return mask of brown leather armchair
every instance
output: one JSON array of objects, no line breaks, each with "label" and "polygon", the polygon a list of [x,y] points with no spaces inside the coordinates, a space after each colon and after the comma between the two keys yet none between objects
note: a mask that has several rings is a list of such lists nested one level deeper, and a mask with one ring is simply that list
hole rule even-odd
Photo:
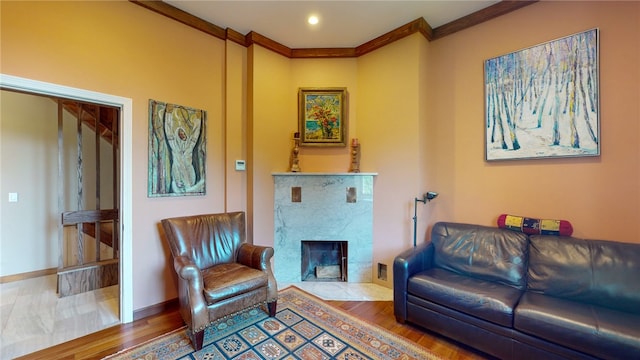
[{"label": "brown leather armchair", "polygon": [[253,245],[246,243],[245,212],[232,212],[228,213],[198,215],[163,219],[161,222],[172,253],[174,267],[178,277],[180,312],[188,328],[188,333],[195,349],[200,350],[203,345],[205,328],[215,321],[249,308],[266,304],[269,316],[275,316],[277,300],[277,285],[271,267],[270,260],[274,253],[273,248]]}]

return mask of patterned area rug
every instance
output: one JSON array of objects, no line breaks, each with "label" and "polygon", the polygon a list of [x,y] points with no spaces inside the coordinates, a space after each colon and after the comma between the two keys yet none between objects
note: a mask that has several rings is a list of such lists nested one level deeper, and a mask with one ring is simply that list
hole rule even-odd
[{"label": "patterned area rug", "polygon": [[358,319],[293,286],[280,291],[276,316],[271,318],[260,308],[250,310],[216,323],[208,328],[205,333],[205,345],[201,351],[195,353],[184,328],[165,334],[133,348],[127,349],[106,358],[110,360],[137,359],[156,359],[160,360],[177,359],[200,359],[215,360],[232,359],[271,360],[308,359],[312,360],[335,359],[351,360],[360,359],[397,359],[406,360],[415,359],[434,360],[440,358],[423,348],[377,326]]}]

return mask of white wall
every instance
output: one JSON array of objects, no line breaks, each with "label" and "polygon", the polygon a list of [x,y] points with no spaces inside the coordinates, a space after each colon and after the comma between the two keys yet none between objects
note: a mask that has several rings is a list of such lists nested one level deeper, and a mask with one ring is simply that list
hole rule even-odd
[{"label": "white wall", "polygon": [[[58,246],[57,233],[57,164],[57,104],[49,98],[1,91],[0,142],[0,276],[10,275],[57,267]],[[18,202],[8,203],[8,196],[10,192],[18,193]]]},{"label": "white wall", "polygon": [[[51,98],[8,91],[0,91],[1,116],[0,121],[0,144],[1,148],[0,177],[0,276],[7,276],[58,267],[58,226],[60,219],[60,212],[58,208],[58,182],[57,103]],[[76,131],[76,117],[65,111],[63,115],[64,123],[65,165],[65,210],[77,210],[77,178],[75,165],[77,160]],[[84,209],[95,209],[95,185],[96,181],[95,160],[95,139],[92,130],[84,125],[83,130],[84,191]],[[110,145],[101,140],[101,209],[113,207],[113,188],[111,163],[113,158]],[[95,252],[92,242],[85,242],[85,259],[90,260]],[[8,193],[18,193],[18,203],[8,201]],[[67,249],[65,258],[75,255],[75,247]]]}]

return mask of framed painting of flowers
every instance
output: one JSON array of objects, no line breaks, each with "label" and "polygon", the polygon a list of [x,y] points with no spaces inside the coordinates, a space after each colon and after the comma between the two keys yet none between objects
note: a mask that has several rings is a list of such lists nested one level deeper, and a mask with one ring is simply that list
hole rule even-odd
[{"label": "framed painting of flowers", "polygon": [[347,93],[346,88],[300,88],[298,94],[299,102],[298,106],[299,118],[300,146],[346,146],[347,133]]}]

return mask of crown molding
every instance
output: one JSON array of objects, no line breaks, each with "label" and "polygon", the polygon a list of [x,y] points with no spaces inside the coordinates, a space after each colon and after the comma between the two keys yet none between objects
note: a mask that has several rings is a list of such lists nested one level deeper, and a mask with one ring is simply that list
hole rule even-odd
[{"label": "crown molding", "polygon": [[159,0],[128,0],[131,2],[213,36],[222,40],[228,40],[246,47],[253,45],[258,45],[289,58],[342,58],[359,57],[415,33],[420,33],[429,41],[433,41],[535,3],[540,0],[505,0],[461,18],[432,29],[424,18],[417,19],[354,48],[306,48],[292,49],[286,46],[253,31],[244,35],[230,28],[224,29]]},{"label": "crown molding", "polygon": [[246,37],[240,33],[232,29],[228,28],[226,30],[226,39],[236,43],[245,47],[247,46],[246,43]]},{"label": "crown molding", "polygon": [[515,1],[509,0],[504,0],[500,2],[448,23],[438,27],[433,30],[433,35],[431,40],[435,40],[465,29],[479,24],[535,3],[540,0]]},{"label": "crown molding", "polygon": [[130,0],[133,3],[160,14],[191,27],[223,40],[226,40],[226,32],[223,28],[208,22],[162,1]]},{"label": "crown molding", "polygon": [[356,56],[360,56],[368,53],[415,33],[419,32],[425,36],[427,40],[431,40],[432,32],[433,31],[424,18],[419,18],[407,24],[397,28],[376,38],[356,47]]},{"label": "crown molding", "polygon": [[261,46],[274,52],[289,58],[293,57],[292,56],[292,50],[286,46],[279,43],[254,31],[250,31],[245,37],[245,43],[247,47],[256,44]]}]

